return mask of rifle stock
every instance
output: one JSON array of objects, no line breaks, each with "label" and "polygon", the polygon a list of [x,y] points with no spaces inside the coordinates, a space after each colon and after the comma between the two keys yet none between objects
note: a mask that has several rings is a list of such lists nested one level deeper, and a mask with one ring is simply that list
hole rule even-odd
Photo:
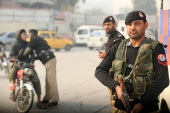
[{"label": "rifle stock", "polygon": [[127,111],[130,112],[131,111],[131,107],[129,99],[129,96],[124,85],[123,81],[121,77],[119,77],[118,76],[117,81],[120,85],[120,86],[122,89],[122,98],[123,96],[122,102],[124,105]]}]

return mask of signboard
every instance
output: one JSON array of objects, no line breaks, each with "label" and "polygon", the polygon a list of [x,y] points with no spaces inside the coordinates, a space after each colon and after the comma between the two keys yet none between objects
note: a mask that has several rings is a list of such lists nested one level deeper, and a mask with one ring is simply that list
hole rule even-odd
[{"label": "signboard", "polygon": [[160,12],[159,27],[159,41],[165,45],[169,45],[167,46],[169,47],[165,48],[166,56],[168,61],[168,65],[170,65],[170,10],[161,10]]}]

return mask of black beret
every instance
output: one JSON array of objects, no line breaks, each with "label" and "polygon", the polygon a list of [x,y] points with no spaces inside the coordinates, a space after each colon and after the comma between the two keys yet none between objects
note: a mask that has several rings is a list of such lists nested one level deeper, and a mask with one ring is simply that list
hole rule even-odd
[{"label": "black beret", "polygon": [[115,19],[111,16],[109,16],[105,18],[103,22],[103,24],[107,22],[111,22],[115,23]]},{"label": "black beret", "polygon": [[130,23],[135,20],[144,20],[144,22],[147,22],[146,17],[146,15],[141,11],[134,11],[130,12],[126,17],[125,22],[126,25]]}]

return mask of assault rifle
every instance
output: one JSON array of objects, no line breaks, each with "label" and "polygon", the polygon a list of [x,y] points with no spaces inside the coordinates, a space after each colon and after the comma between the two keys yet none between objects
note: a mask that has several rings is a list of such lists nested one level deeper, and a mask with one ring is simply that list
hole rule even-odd
[{"label": "assault rifle", "polygon": [[124,85],[123,81],[121,77],[117,77],[117,81],[120,85],[120,86],[122,89],[122,98],[123,96],[122,102],[124,105],[127,111],[130,112],[131,111],[131,107],[129,99],[129,96]]}]

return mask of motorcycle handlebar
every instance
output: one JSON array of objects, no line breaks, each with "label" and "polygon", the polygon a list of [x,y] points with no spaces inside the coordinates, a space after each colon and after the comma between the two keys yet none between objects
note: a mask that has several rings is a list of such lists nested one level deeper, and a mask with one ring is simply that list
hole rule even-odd
[{"label": "motorcycle handlebar", "polygon": [[[10,59],[11,62],[17,62],[18,66],[21,68],[26,68],[26,67],[30,68],[34,68],[34,65],[30,64],[32,63],[28,63],[21,61],[20,61],[17,59]],[[22,67],[21,65],[22,63]]]}]

